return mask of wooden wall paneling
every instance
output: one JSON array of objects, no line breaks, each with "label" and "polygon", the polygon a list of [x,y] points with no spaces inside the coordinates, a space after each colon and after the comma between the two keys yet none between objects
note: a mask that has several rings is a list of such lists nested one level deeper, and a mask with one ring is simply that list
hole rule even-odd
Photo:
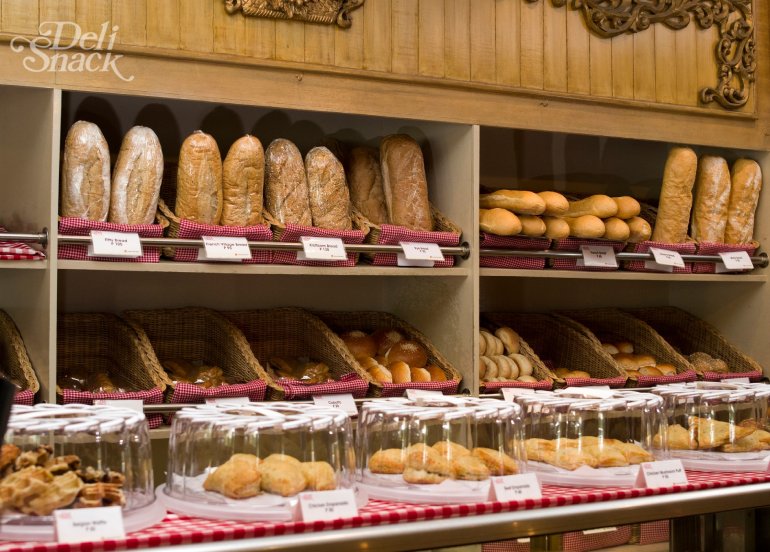
[{"label": "wooden wall paneling", "polygon": [[160,48],[178,49],[180,41],[179,12],[179,2],[168,0],[147,0],[146,18],[147,24],[147,45]]},{"label": "wooden wall paneling", "polygon": [[543,30],[544,4],[550,10],[555,8],[548,2],[538,2],[532,3],[522,2],[520,10],[521,62],[520,66],[522,87],[542,89],[544,84],[544,53]]},{"label": "wooden wall paneling", "polygon": [[[113,0],[112,11],[113,22],[119,27],[117,42],[124,45],[143,46],[147,45],[147,0],[134,0],[130,2],[123,0]],[[64,2],[54,2],[61,5]],[[73,4],[75,0],[71,0]]]},{"label": "wooden wall paneling", "polygon": [[305,62],[326,65],[335,65],[335,29],[330,25],[307,25],[305,28],[305,38],[304,42],[305,52]]},{"label": "wooden wall paneling", "polygon": [[[715,50],[718,40],[718,33],[716,25],[709,29],[701,29],[694,22],[690,24],[696,27],[696,49],[697,83],[696,88],[693,92],[699,93],[700,90],[706,87],[713,87],[716,83],[718,78],[717,65],[715,54]],[[723,109],[714,102],[707,104],[700,104],[701,106],[713,109]]]},{"label": "wooden wall paneling", "polygon": [[590,92],[592,96],[599,96],[610,97],[613,95],[612,60],[612,41],[595,35],[591,34],[589,38],[590,62]]},{"label": "wooden wall paneling", "polygon": [[419,6],[415,0],[391,0],[392,44],[392,72],[400,74],[417,74],[419,69],[418,53],[419,49],[418,24]]},{"label": "wooden wall paneling", "polygon": [[677,64],[675,60],[676,55],[676,33],[678,32],[661,25],[657,25],[655,31],[655,71],[656,101],[660,103],[672,104],[676,102],[677,96],[676,92],[677,88]]},{"label": "wooden wall paneling", "polygon": [[39,8],[37,0],[3,0],[0,3],[0,20],[3,32],[38,35],[39,13]]},{"label": "wooden wall paneling", "polygon": [[278,60],[298,62],[304,61],[304,25],[293,21],[275,20],[275,58]]},{"label": "wooden wall paneling", "polygon": [[[67,22],[76,20],[76,0],[39,0],[39,22]],[[70,37],[73,35],[73,28],[66,25],[63,29],[63,36]],[[117,38],[120,42],[120,32]]]},{"label": "wooden wall paneling", "polygon": [[[180,48],[184,50],[203,52],[214,52],[215,34],[217,38],[217,45],[219,45],[222,35],[226,34],[222,27],[227,23],[224,19],[227,15],[223,7],[219,3],[215,5],[207,0],[180,0],[179,4],[180,10]],[[233,24],[236,18],[231,18]]]},{"label": "wooden wall paneling", "polygon": [[568,85],[567,52],[568,45],[567,40],[567,13],[568,9],[561,8],[557,9],[549,5],[544,11],[544,32],[543,36],[544,52],[544,86],[545,90],[567,91]]},{"label": "wooden wall paneling", "polygon": [[495,7],[496,39],[495,54],[497,83],[504,85],[515,86],[520,86],[520,36],[519,32],[520,4],[519,0],[497,0]]},{"label": "wooden wall paneling", "polygon": [[[347,29],[336,27],[334,32],[335,36],[334,41],[334,62],[336,66],[357,69],[363,68],[363,38],[364,28],[361,19],[361,14],[354,13],[352,17],[358,16],[357,22]],[[306,24],[306,28],[311,26]]]},{"label": "wooden wall paneling", "polygon": [[261,59],[274,59],[276,50],[276,40],[275,21],[270,19],[265,19],[249,17],[244,20],[244,43],[242,46],[242,51],[246,56]]},{"label": "wooden wall paneling", "polygon": [[[90,32],[100,33],[102,29],[102,25],[107,21],[107,34],[111,34],[111,29],[114,23],[112,21],[112,0],[76,0],[76,21],[80,26],[83,33]],[[105,40],[109,40],[108,36]]]},{"label": "wooden wall paneling", "polygon": [[445,34],[444,23],[445,19],[444,0],[419,0],[419,25],[418,29],[419,41],[419,52],[418,57],[420,74],[433,77],[444,77],[445,73],[445,47],[444,38]]},{"label": "wooden wall paneling", "polygon": [[495,19],[495,0],[474,0],[470,21],[470,36],[471,80],[477,82],[496,82],[496,55],[495,51],[496,43],[494,33],[496,28]]},{"label": "wooden wall paneling", "polygon": [[391,0],[380,0],[365,3],[363,7],[363,15],[356,18],[354,24],[363,24],[364,29],[363,46],[363,69],[390,72],[391,68],[392,51],[391,12]]},{"label": "wooden wall paneling", "polygon": [[585,94],[590,94],[591,89],[590,82],[590,33],[580,12],[576,10],[566,10],[567,38],[566,50],[567,54],[567,88],[570,93]]},{"label": "wooden wall paneling", "polygon": [[619,98],[633,98],[634,94],[634,35],[624,34],[611,39],[612,45],[612,84],[613,96]]},{"label": "wooden wall paneling", "polygon": [[470,0],[445,0],[445,73],[447,78],[459,80],[470,80],[471,72],[470,47]]},{"label": "wooden wall paneling", "polygon": [[698,105],[698,96],[697,49],[697,25],[693,22],[685,28],[678,30],[675,34],[676,49],[675,53],[676,75],[676,103],[680,105]]},{"label": "wooden wall paneling", "polygon": [[[245,21],[246,17],[239,13],[232,15],[228,14],[222,5],[217,4],[216,9],[211,12],[211,18],[209,26],[213,28],[213,51],[219,53],[236,54],[240,53],[237,37],[238,37],[238,31],[245,27]],[[187,0],[180,0],[180,4],[186,4]],[[210,6],[213,3],[207,2]]]},{"label": "wooden wall paneling", "polygon": [[656,95],[655,33],[658,26],[653,26],[646,30],[634,35],[634,98],[638,100],[655,101]]}]

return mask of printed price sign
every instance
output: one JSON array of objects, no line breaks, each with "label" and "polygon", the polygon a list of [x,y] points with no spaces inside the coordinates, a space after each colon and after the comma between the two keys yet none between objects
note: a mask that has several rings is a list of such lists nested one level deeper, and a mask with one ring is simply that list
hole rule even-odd
[{"label": "printed price sign", "polygon": [[303,245],[303,252],[297,252],[297,260],[302,261],[313,260],[330,261],[347,260],[347,254],[345,250],[344,244],[340,238],[327,238],[302,236],[300,240]]},{"label": "printed price sign", "polygon": [[219,398],[206,398],[205,402],[208,404],[248,404],[251,400],[247,397],[221,397]]},{"label": "printed price sign", "polygon": [[637,487],[658,488],[669,487],[688,484],[686,472],[681,460],[665,460],[667,461],[645,462],[641,464],[637,482]]},{"label": "printed price sign", "polygon": [[501,390],[504,400],[509,402],[513,402],[515,397],[518,396],[528,394],[534,394],[534,390],[527,388],[502,388]]},{"label": "printed price sign", "polygon": [[607,527],[603,528],[599,528],[587,530],[584,530],[583,533],[585,535],[598,534],[612,532],[617,531],[617,527]]},{"label": "printed price sign", "polygon": [[353,395],[349,393],[347,394],[324,395],[314,396],[313,399],[314,403],[318,406],[324,406],[342,410],[350,416],[357,416],[358,412]]},{"label": "printed price sign", "polygon": [[515,501],[520,501],[529,499],[534,500],[542,499],[541,489],[535,473],[526,473],[524,474],[496,477],[491,477],[490,500],[496,500],[500,502]]},{"label": "printed price sign", "polygon": [[443,393],[440,391],[431,390],[413,389],[408,389],[405,391],[406,397],[410,400],[415,400],[421,398],[435,396],[443,396]]},{"label": "printed price sign", "polygon": [[123,400],[98,399],[93,401],[95,405],[111,406],[119,408],[123,408],[135,411],[143,414],[143,400],[131,400],[127,399]]},{"label": "printed price sign", "polygon": [[751,383],[750,378],[744,377],[739,377],[737,378],[731,378],[721,379],[721,383],[734,383],[747,384]]},{"label": "printed price sign", "polygon": [[680,268],[684,268],[685,266],[684,262],[679,252],[658,248],[650,247],[649,250],[652,254],[656,263],[659,265]]},{"label": "printed price sign", "polygon": [[588,398],[610,398],[614,395],[614,391],[608,386],[587,386],[583,387],[568,387],[564,389],[556,390],[556,393],[572,396],[576,396]]},{"label": "printed price sign", "polygon": [[581,248],[583,258],[577,261],[577,266],[608,268],[618,268],[618,264],[615,255],[614,249],[610,246],[583,245]]},{"label": "printed price sign", "polygon": [[54,511],[56,538],[59,543],[75,543],[125,538],[122,510],[118,505],[111,507],[87,508]]},{"label": "printed price sign", "polygon": [[299,498],[300,514],[302,521],[306,522],[323,521],[344,518],[352,518],[358,516],[358,509],[354,492],[350,489],[340,489],[340,490],[300,493]]},{"label": "printed price sign", "polygon": [[88,247],[88,256],[131,258],[137,258],[143,256],[143,251],[138,233],[128,233],[91,230],[91,243]]},{"label": "printed price sign", "polygon": [[251,258],[251,251],[249,248],[247,239],[244,237],[229,237],[201,236],[204,243],[204,248],[198,250],[198,260],[232,261],[237,262]]},{"label": "printed price sign", "polygon": [[722,263],[716,263],[715,273],[721,273],[734,271],[753,270],[754,266],[749,255],[746,251],[737,251],[735,252],[722,252],[718,253],[722,259]]},{"label": "printed price sign", "polygon": [[[399,260],[398,266],[427,266],[432,267],[436,261],[445,261],[439,245],[432,243],[408,242],[400,242],[399,244],[402,248],[403,254],[399,253],[397,256]],[[416,261],[418,263],[411,264]]]}]

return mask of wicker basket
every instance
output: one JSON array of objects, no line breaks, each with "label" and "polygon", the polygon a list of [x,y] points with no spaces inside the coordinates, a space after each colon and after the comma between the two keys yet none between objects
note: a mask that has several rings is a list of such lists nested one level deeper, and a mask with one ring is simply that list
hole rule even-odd
[{"label": "wicker basket", "polygon": [[[625,374],[605,351],[593,341],[556,317],[540,313],[490,313],[483,315],[486,319],[499,326],[509,326],[520,335],[542,360],[553,364],[554,369],[560,367],[588,372],[592,379],[567,378],[566,384],[573,385],[604,384],[622,388],[626,380]],[[565,380],[552,374],[557,383],[564,385]]]},{"label": "wicker basket", "polygon": [[[328,365],[335,380],[339,380],[350,374],[357,374],[367,385],[374,381],[358,364],[341,341],[316,317],[299,308],[279,308],[267,310],[230,312],[222,312],[245,336],[256,358],[266,363],[271,357],[300,357],[305,356]],[[276,400],[287,399],[285,389],[267,371],[268,398]],[[308,388],[319,387],[319,393],[310,392],[308,395],[324,393],[322,384],[317,386],[308,386]]]},{"label": "wicker basket", "polygon": [[[408,338],[421,344],[428,351],[428,364],[434,364],[443,370],[448,382],[442,382],[443,391],[456,393],[462,376],[437,349],[433,346],[425,335],[404,321],[388,313],[376,311],[361,311],[355,312],[327,311],[314,313],[337,334],[352,330],[358,330],[370,333],[380,328],[397,329]],[[370,395],[375,397],[384,396],[401,395],[403,391],[400,386],[418,388],[435,386],[439,382],[402,384],[383,384],[371,379]],[[338,346],[346,348],[345,344],[336,334],[334,338],[338,341]],[[359,372],[366,372],[354,359],[353,364]]]},{"label": "wicker basket", "polygon": [[[682,355],[687,356],[695,352],[704,352],[715,358],[724,360],[730,368],[730,374],[750,375],[754,379],[761,379],[764,370],[757,362],[740,351],[733,345],[713,326],[684,310],[674,307],[659,307],[655,308],[629,309],[627,312],[648,324]],[[723,379],[727,374],[718,374],[707,379]]]},{"label": "wicker basket", "polygon": [[31,392],[33,396],[40,390],[39,382],[33,369],[26,349],[19,331],[11,317],[4,311],[0,310],[0,367],[11,380],[20,387],[20,392]]}]

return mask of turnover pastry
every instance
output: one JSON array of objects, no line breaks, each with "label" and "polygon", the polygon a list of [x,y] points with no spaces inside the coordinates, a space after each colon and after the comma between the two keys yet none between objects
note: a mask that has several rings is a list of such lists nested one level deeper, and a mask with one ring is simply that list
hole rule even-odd
[{"label": "turnover pastry", "polygon": [[400,474],[404,472],[406,455],[403,449],[391,448],[393,449],[381,449],[374,453],[370,458],[368,463],[369,469],[372,473],[389,474]]},{"label": "turnover pastry", "polygon": [[766,450],[770,450],[770,434],[766,431],[758,429],[747,436],[736,440],[732,443],[723,445],[719,448],[723,452],[733,453],[744,452],[750,452]]},{"label": "turnover pastry", "polygon": [[214,472],[210,473],[204,482],[203,486],[205,490],[219,493],[229,498],[240,499],[254,497],[260,493],[262,474],[259,468],[260,462],[258,457],[248,454],[234,454],[228,461],[218,467]]},{"label": "turnover pastry", "polygon": [[404,473],[404,480],[410,483],[421,484],[433,484],[440,483],[452,475],[452,468],[450,462],[439,454],[436,450],[423,444],[415,444],[408,448],[406,452],[405,468]]},{"label": "turnover pastry", "polygon": [[697,417],[689,417],[690,428],[694,427],[697,431],[698,449],[709,449],[719,447],[726,444],[734,442],[748,436],[755,431],[755,427],[750,427],[732,424],[716,420]]},{"label": "turnover pastry", "polygon": [[298,466],[291,462],[269,461],[265,461],[259,464],[258,469],[261,476],[261,489],[267,492],[280,495],[285,497],[294,495],[306,489],[306,480],[300,465]]},{"label": "turnover pastry", "polygon": [[[677,423],[673,425],[669,425],[666,431],[668,448],[674,450],[696,450],[698,447],[697,437],[693,428],[692,432]],[[653,445],[657,448],[663,448],[664,444],[661,438],[661,432],[653,438]]]},{"label": "turnover pastry", "polygon": [[300,467],[305,480],[306,488],[315,491],[334,490],[336,487],[336,479],[334,469],[329,463],[320,461],[302,463]]},{"label": "turnover pastry", "polygon": [[490,448],[477,447],[472,450],[472,455],[480,459],[487,467],[492,475],[509,475],[518,473],[518,467],[516,463],[511,457],[504,453]]},{"label": "turnover pastry", "polygon": [[479,457],[468,455],[457,457],[451,461],[452,475],[455,479],[477,481],[489,479],[491,473],[489,467]]},{"label": "turnover pastry", "polygon": [[451,460],[465,456],[471,456],[471,451],[462,445],[449,441],[440,441],[433,444],[432,448],[436,450],[441,456]]}]

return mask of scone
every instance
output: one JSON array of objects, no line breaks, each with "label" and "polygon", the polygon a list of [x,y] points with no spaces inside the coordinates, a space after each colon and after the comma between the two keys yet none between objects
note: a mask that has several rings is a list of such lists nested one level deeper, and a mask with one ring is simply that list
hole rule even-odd
[{"label": "scone", "polygon": [[432,448],[436,450],[441,456],[450,460],[466,456],[470,456],[471,454],[470,450],[459,444],[449,441],[440,441],[433,444]]},{"label": "scone", "polygon": [[333,490],[336,488],[336,482],[335,471],[329,463],[321,461],[315,462],[305,462],[301,464],[301,470],[304,477],[307,489],[316,491]]},{"label": "scone", "polygon": [[261,489],[266,492],[280,495],[285,497],[295,495],[306,488],[306,480],[300,465],[298,466],[291,462],[283,462],[274,460],[269,462],[265,461],[261,463],[258,468],[261,476]]},{"label": "scone", "polygon": [[219,493],[229,498],[242,499],[256,496],[260,493],[261,475],[259,468],[260,460],[257,456],[248,454],[234,454],[230,459],[208,475],[203,485],[205,490]]},{"label": "scone", "polygon": [[490,477],[490,470],[484,462],[479,457],[468,455],[454,458],[451,463],[452,469],[452,474],[455,479],[476,481],[485,480]]},{"label": "scone", "polygon": [[374,453],[370,458],[368,464],[369,469],[372,473],[389,474],[400,474],[404,472],[405,466],[405,460],[406,454],[404,449],[390,449],[380,450]]},{"label": "scone", "polygon": [[480,459],[487,467],[492,475],[510,475],[518,473],[518,467],[516,463],[511,457],[504,453],[490,448],[477,447],[472,450],[472,455]]}]

